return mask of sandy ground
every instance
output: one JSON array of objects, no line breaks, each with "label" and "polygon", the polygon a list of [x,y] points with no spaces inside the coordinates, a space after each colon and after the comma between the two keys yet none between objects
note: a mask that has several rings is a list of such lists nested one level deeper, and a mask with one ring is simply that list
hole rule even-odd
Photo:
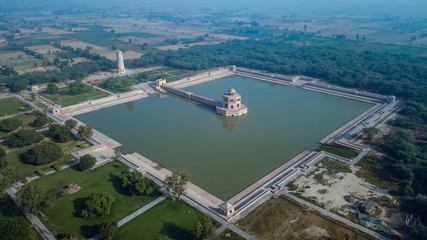
[{"label": "sandy ground", "polygon": [[16,58],[20,56],[24,57],[28,57],[27,56],[24,52],[20,51],[16,51],[18,52],[13,52],[0,54],[0,61],[7,61],[11,59],[9,58]]},{"label": "sandy ground", "polygon": [[26,47],[26,48],[32,51],[34,51],[41,54],[45,54],[49,53],[49,50],[52,53],[59,51],[63,51],[62,50],[51,45],[38,45],[40,46],[36,46]]},{"label": "sandy ground", "polygon": [[[351,166],[352,173],[339,173],[331,175],[328,175],[325,168],[322,168],[320,163],[315,171],[308,176],[301,176],[294,181],[294,184],[298,186],[298,192],[305,197],[313,200],[322,205],[328,210],[332,209],[344,215],[356,212],[360,203],[373,197],[380,197],[384,196],[391,199],[395,199],[384,189],[382,189],[371,184],[356,176],[355,174],[359,169],[359,167]],[[383,225],[392,226],[397,228],[403,225],[406,214],[397,210],[381,206],[381,214],[377,217],[381,220]],[[323,172],[323,182],[317,182],[313,176]],[[349,202],[344,199],[345,196],[352,196],[354,200],[353,202]]]}]

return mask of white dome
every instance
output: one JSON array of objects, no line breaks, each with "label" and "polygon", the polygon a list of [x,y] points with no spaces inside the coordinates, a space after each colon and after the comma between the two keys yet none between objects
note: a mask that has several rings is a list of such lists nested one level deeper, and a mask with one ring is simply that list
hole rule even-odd
[{"label": "white dome", "polygon": [[233,88],[232,88],[227,91],[230,93],[231,93],[235,94],[236,92],[237,91]]}]

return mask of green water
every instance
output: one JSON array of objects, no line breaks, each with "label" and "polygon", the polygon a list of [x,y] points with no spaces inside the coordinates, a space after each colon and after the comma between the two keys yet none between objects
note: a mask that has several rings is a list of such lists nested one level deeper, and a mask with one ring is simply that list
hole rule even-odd
[{"label": "green water", "polygon": [[223,200],[227,200],[271,171],[305,150],[314,150],[318,145],[318,141],[371,107],[370,104],[305,90],[298,87],[289,87],[253,79],[235,76],[216,80],[187,88],[187,90],[219,100],[223,93],[231,87],[235,88],[242,96],[242,100],[248,104],[248,116],[238,118],[217,116],[213,110],[178,97],[167,95],[160,96],[156,95],[147,98],[78,116],[79,121],[94,123],[95,128],[123,144],[122,149],[124,153],[138,152],[142,155],[158,163],[164,164],[168,169],[183,168],[190,172],[192,182]]}]

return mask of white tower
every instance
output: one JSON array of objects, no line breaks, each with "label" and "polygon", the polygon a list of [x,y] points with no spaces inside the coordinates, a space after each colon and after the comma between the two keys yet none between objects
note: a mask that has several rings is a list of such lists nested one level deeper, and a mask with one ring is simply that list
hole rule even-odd
[{"label": "white tower", "polygon": [[122,51],[116,51],[117,59],[117,64],[118,72],[119,74],[123,74],[127,72],[126,71],[124,65],[123,55]]}]

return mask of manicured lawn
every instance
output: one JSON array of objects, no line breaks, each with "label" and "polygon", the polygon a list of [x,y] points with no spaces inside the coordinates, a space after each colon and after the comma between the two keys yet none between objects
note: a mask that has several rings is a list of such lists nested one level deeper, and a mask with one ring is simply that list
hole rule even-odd
[{"label": "manicured lawn", "polygon": [[[307,209],[284,197],[280,197],[276,199],[271,199],[264,203],[238,222],[238,227],[260,240],[265,239],[273,240],[290,239],[344,239],[347,234],[352,240],[357,234],[351,230],[336,224],[325,217]],[[358,236],[358,240],[367,239],[364,234],[359,232]]]},{"label": "manicured lawn", "polygon": [[[167,235],[170,239],[183,240],[188,240],[195,239],[193,233],[195,224],[205,215],[184,202],[179,200],[173,201],[170,199],[166,199],[146,212],[119,228],[119,234],[114,238],[115,240],[124,239],[156,239],[162,235]],[[188,210],[190,214],[187,213]]]},{"label": "manicured lawn", "polygon": [[[130,196],[126,190],[122,188],[120,178],[121,173],[128,167],[119,162],[113,162],[96,169],[86,172],[80,172],[77,168],[69,169],[62,171],[33,182],[30,184],[36,184],[40,186],[47,196],[61,193],[61,188],[68,184],[78,184],[82,189],[74,194],[68,195],[60,196],[54,201],[54,205],[44,210],[43,213],[47,216],[46,225],[60,236],[73,231],[82,237],[89,238],[97,234],[100,223],[106,220],[120,220],[136,210],[150,202],[159,196],[157,192],[149,196],[136,197]],[[85,219],[80,217],[81,211],[84,207],[84,203],[91,193],[96,193],[103,192],[111,194],[115,199],[110,216],[104,217],[94,217]]]},{"label": "manicured lawn", "polygon": [[195,74],[195,72],[184,70],[167,67],[156,70],[151,71],[143,72],[148,75],[149,80],[153,81],[154,80],[163,76],[167,78],[167,82],[172,82],[178,80],[180,80],[193,75]]},{"label": "manicured lawn", "polygon": [[[28,115],[24,114],[18,115],[11,118],[12,119],[17,119],[21,120],[23,124],[22,129],[33,129],[32,123],[37,117],[37,115],[33,113],[33,114]],[[0,138],[3,138],[12,133],[8,132],[4,132],[0,131]]]},{"label": "manicured lawn", "polygon": [[[48,171],[54,169],[51,167],[38,167],[31,165],[25,163],[20,160],[19,155],[32,147],[18,148],[20,149],[9,148],[3,145],[2,148],[7,149],[7,154],[6,158],[11,165],[15,168],[21,179],[35,175],[35,171],[39,169],[44,171]],[[64,151],[64,155],[59,163],[61,165],[69,163],[75,160],[69,153],[82,149],[82,148],[78,147],[86,142],[82,141],[74,140],[75,141],[70,141],[66,143],[55,143]],[[47,142],[51,141],[50,138],[46,138],[42,141]]]},{"label": "manicured lawn", "polygon": [[68,89],[66,88],[62,88],[55,94],[49,94],[45,93],[41,94],[42,96],[47,98],[55,103],[60,105],[63,107],[72,105],[88,100],[92,100],[102,98],[108,96],[108,94],[98,90],[91,88],[89,92],[84,93],[77,95],[69,95],[68,93]]},{"label": "manicured lawn", "polygon": [[336,155],[339,156],[346,158],[353,158],[357,156],[358,155],[354,152],[349,150],[347,150],[340,148],[335,147],[326,145],[322,145],[318,150],[328,152]]},{"label": "manicured lawn", "polygon": [[[6,99],[0,100],[0,117],[7,115],[15,114],[20,112],[20,108],[23,107],[25,107],[25,105],[19,101],[18,101],[13,98],[8,98]],[[28,109],[29,108],[25,109],[28,110]]]},{"label": "manicured lawn", "polygon": [[118,84],[119,86],[113,88],[109,87],[107,87],[103,84],[110,78],[103,80],[100,82],[93,84],[94,85],[101,88],[111,92],[114,93],[120,93],[127,92],[131,90],[130,88],[126,88],[121,85],[121,81],[125,79],[129,79],[133,82],[135,79],[129,76],[123,76],[119,77],[113,77],[113,78],[118,80]]}]

